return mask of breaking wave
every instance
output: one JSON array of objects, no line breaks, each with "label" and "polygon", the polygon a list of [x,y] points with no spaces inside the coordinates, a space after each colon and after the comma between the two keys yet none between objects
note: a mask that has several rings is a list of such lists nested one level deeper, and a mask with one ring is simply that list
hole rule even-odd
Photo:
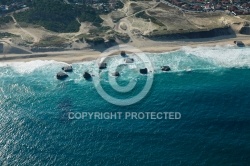
[{"label": "breaking wave", "polygon": [[[179,50],[171,52],[159,53],[146,53],[151,61],[153,65],[155,72],[161,72],[161,66],[167,65],[171,68],[173,72],[185,71],[204,70],[211,70],[223,68],[250,68],[250,48],[225,47],[218,47],[199,47],[195,48],[185,47]],[[44,74],[51,74],[51,72],[54,76],[56,72],[60,71],[61,67],[67,63],[50,60],[50,61],[35,60],[30,62],[8,62],[0,63],[0,76],[5,75],[12,71],[19,74],[28,74],[41,69]],[[73,63],[74,70],[74,77],[79,77],[85,71],[89,71],[98,70],[94,68],[96,61]],[[135,59],[135,63],[128,66],[129,69],[136,69],[136,66],[142,67],[142,62],[138,61],[136,55],[129,55]],[[112,61],[119,61],[120,56],[111,57]]]}]

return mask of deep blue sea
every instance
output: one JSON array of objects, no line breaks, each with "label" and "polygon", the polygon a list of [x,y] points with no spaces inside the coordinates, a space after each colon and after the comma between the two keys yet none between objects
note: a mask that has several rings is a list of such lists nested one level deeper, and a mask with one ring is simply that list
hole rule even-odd
[{"label": "deep blue sea", "polygon": [[[98,94],[92,81],[86,81],[82,76],[83,71],[93,71],[94,61],[78,63],[73,64],[74,71],[63,81],[56,80],[55,75],[66,63],[51,61],[39,61],[8,63],[0,63],[0,165],[18,165],[22,166],[29,165],[80,165],[173,165],[217,165],[221,166],[235,165],[244,166],[250,164],[250,48],[222,47],[214,47],[184,48],[180,50],[156,55],[147,54],[153,64],[155,73],[152,86],[148,94],[140,101],[132,105],[124,106],[113,105],[105,100]],[[69,112],[181,112],[181,119],[88,119],[70,120],[67,116]],[[101,79],[103,88],[111,95],[122,98],[126,98],[136,94],[143,88],[147,76],[138,74],[136,63],[131,66],[120,68],[121,77],[117,78],[121,85],[128,83],[130,79],[135,79],[137,84],[134,90],[129,93],[120,94],[112,90],[108,81],[107,70],[102,72],[103,76]],[[163,65],[169,65],[172,71],[163,73],[159,68]],[[120,59],[119,55],[111,58]]]}]

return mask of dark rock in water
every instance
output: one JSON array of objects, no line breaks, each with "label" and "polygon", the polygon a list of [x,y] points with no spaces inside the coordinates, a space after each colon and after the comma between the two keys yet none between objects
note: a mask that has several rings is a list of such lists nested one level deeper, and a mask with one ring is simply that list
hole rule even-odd
[{"label": "dark rock in water", "polygon": [[125,51],[121,51],[121,56],[126,56],[126,55]]},{"label": "dark rock in water", "polygon": [[241,41],[234,41],[234,45],[235,44],[239,47],[244,47],[246,45]]},{"label": "dark rock in water", "polygon": [[84,72],[83,76],[86,80],[90,80],[92,78],[90,74],[88,72]]},{"label": "dark rock in water", "polygon": [[168,66],[162,66],[161,69],[163,71],[170,71],[172,69]]},{"label": "dark rock in water", "polygon": [[69,76],[65,73],[61,71],[62,72],[58,72],[56,76],[58,80],[59,79],[64,79],[68,77]]},{"label": "dark rock in water", "polygon": [[117,77],[120,76],[120,73],[116,71],[117,72],[112,73],[112,77],[113,76]]},{"label": "dark rock in water", "polygon": [[107,67],[107,63],[100,63],[99,65],[99,69],[105,69]]},{"label": "dark rock in water", "polygon": [[73,70],[72,66],[66,66],[61,68],[63,69],[61,70],[64,70],[66,72],[72,72]]},{"label": "dark rock in water", "polygon": [[133,63],[134,61],[134,59],[132,58],[126,58],[125,62],[128,63]]},{"label": "dark rock in water", "polygon": [[146,68],[142,69],[140,69],[140,73],[143,74],[147,74],[148,73],[148,69]]}]

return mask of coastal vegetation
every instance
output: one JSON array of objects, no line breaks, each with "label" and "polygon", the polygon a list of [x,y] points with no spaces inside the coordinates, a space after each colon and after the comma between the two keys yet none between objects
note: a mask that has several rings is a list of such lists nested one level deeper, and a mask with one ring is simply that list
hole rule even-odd
[{"label": "coastal vegetation", "polygon": [[154,17],[151,16],[145,13],[147,12],[143,11],[138,13],[135,15],[135,16],[139,18],[146,19],[144,20],[150,21],[160,26],[165,26],[163,23]]},{"label": "coastal vegetation", "polygon": [[[0,5],[9,5],[16,2],[16,0],[1,0],[0,3]],[[18,0],[19,3],[23,3],[28,4],[33,0]]]},{"label": "coastal vegetation", "polygon": [[[81,23],[82,22],[86,21],[91,22],[98,26],[100,26],[99,24],[103,21],[92,7],[88,6],[81,6],[66,4],[64,2],[57,0],[48,1],[46,0],[34,0],[33,2],[32,0],[32,5],[29,10],[22,12],[16,13],[15,16],[18,22],[24,22],[28,23],[42,26],[47,29],[56,32],[77,32],[79,29],[80,25],[79,20]],[[77,20],[78,17],[79,21]]]},{"label": "coastal vegetation", "polygon": [[81,7],[76,6],[76,8],[78,11],[79,16],[77,17],[79,17],[79,21],[82,22],[86,22],[84,21],[91,22],[96,26],[100,26],[100,25],[103,21],[100,17],[96,11],[96,10],[89,6],[85,6],[85,5]]},{"label": "coastal vegetation", "polygon": [[125,13],[124,13],[120,11],[115,11],[111,13],[111,18],[114,23],[117,23],[118,21],[126,16]]},{"label": "coastal vegetation", "polygon": [[104,43],[104,38],[100,37],[96,37],[92,38],[87,38],[85,39],[87,43],[97,45],[97,44],[101,44]]},{"label": "coastal vegetation", "polygon": [[36,47],[64,47],[65,45],[65,38],[64,38],[57,36],[50,36],[45,38],[44,38],[34,45]]},{"label": "coastal vegetation", "polygon": [[[103,4],[103,6],[100,6],[100,9],[94,8],[88,2],[84,0],[80,2],[82,4],[74,3],[78,1],[68,1],[72,3],[66,3],[61,0],[37,0],[29,1],[31,0],[26,0],[29,5],[29,10],[23,11],[24,12],[19,12],[14,15],[18,22],[23,22],[35,25],[43,26],[45,28],[52,31],[61,33],[70,32],[75,32],[79,31],[80,26],[80,22],[90,22],[97,27],[101,27],[101,24],[103,21],[99,15],[102,14],[107,14],[112,10],[105,0],[99,1],[99,4]],[[112,7],[116,9],[122,8],[124,5],[121,1],[117,1]],[[13,1],[8,1],[11,2]]]},{"label": "coastal vegetation", "polygon": [[0,32],[0,39],[3,38],[16,37],[18,37],[18,35],[12,34],[13,33],[3,32],[4,33]]},{"label": "coastal vegetation", "polygon": [[130,40],[130,36],[126,33],[120,33],[116,32],[115,35],[116,38],[124,42],[128,42]]},{"label": "coastal vegetation", "polygon": [[15,16],[18,22],[27,22],[27,23],[40,25],[44,27],[49,30],[57,32],[74,32],[79,30],[80,24],[76,21],[77,11],[75,10],[69,5],[57,0],[48,1],[44,0],[36,0],[32,2],[32,7],[28,10],[24,12],[16,13]]},{"label": "coastal vegetation", "polygon": [[103,27],[99,27],[92,29],[91,30],[90,28],[89,33],[92,34],[99,36],[97,35],[105,33],[110,30],[111,30],[111,27],[107,26],[101,26]]},{"label": "coastal vegetation", "polygon": [[9,0],[10,6],[2,5],[3,12],[8,7],[18,5],[21,7],[14,11],[5,11],[5,17],[0,17],[1,32],[6,32],[19,35],[19,37],[12,37],[8,34],[2,34],[2,38],[10,36],[11,41],[14,45],[23,46],[30,50],[34,48],[39,51],[44,50],[53,50],[72,49],[77,50],[96,45],[101,44],[108,47],[115,43],[119,44],[128,42],[137,43],[141,42],[146,38],[154,40],[159,40],[189,38],[214,37],[215,36],[228,35],[232,36],[237,33],[249,34],[249,15],[236,17],[225,12],[186,12],[165,3],[157,1],[126,1],[114,0],[110,1],[104,0],[93,1],[81,0],[30,0],[24,3],[24,1],[20,4],[14,0]]},{"label": "coastal vegetation", "polygon": [[0,25],[3,24],[9,23],[10,22],[14,20],[9,16],[4,16],[6,17],[0,17]]},{"label": "coastal vegetation", "polygon": [[77,36],[78,40],[82,42],[86,41],[87,43],[97,45],[95,44],[100,44],[104,43],[105,39],[110,42],[115,42],[116,40],[116,34],[118,34],[109,27],[105,26],[103,27],[98,27],[94,29],[91,29],[88,34],[81,34]]}]

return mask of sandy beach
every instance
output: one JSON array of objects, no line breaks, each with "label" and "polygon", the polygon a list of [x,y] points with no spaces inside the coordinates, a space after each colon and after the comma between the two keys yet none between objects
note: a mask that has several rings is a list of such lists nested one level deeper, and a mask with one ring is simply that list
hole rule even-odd
[{"label": "sandy beach", "polygon": [[[183,47],[193,47],[191,48],[200,47],[206,47],[223,46],[234,45],[234,41],[238,40],[243,42],[246,46],[250,46],[250,39],[248,35],[239,35],[236,37],[228,38],[218,37],[214,38],[198,39],[191,39],[171,41],[158,41],[148,40],[140,42],[139,41],[135,42],[128,43],[128,44],[137,48],[144,52],[157,53],[167,52],[177,50]],[[46,52],[27,54],[0,54],[0,62],[24,62],[38,60],[52,60],[69,63],[93,60],[98,58],[104,50],[92,49],[84,49],[82,50],[72,50],[66,51],[50,52]]]}]

